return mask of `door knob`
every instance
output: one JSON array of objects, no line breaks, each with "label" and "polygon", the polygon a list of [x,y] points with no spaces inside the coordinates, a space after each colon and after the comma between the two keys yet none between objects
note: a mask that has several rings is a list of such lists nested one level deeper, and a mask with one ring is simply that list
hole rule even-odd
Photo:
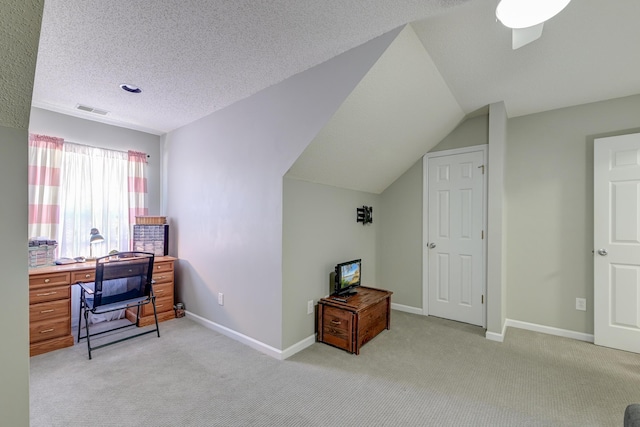
[{"label": "door knob", "polygon": [[602,248],[603,249],[599,249],[598,252],[599,255],[604,256],[608,255],[608,253],[606,249]]},{"label": "door knob", "polygon": [[430,243],[429,246],[430,249],[432,249],[436,247],[436,244],[434,243]]}]

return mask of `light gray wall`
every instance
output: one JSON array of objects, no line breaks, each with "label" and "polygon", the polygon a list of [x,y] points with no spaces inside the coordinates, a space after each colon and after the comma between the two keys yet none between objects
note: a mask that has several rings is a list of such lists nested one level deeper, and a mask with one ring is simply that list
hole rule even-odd
[{"label": "light gray wall", "polygon": [[4,304],[0,314],[0,323],[2,342],[0,349],[1,370],[0,393],[0,418],[9,425],[17,425],[28,426],[29,404],[29,312],[28,308],[27,223],[28,214],[27,203],[27,167],[28,135],[26,130],[18,130],[0,126],[0,193],[3,201],[0,205],[0,234],[2,241],[0,248],[0,270],[2,274],[1,286]]},{"label": "light gray wall", "polygon": [[101,123],[94,121],[71,116],[38,108],[32,107],[29,125],[29,132],[64,138],[65,141],[97,147],[122,151],[134,150],[147,153],[150,157],[148,159],[148,175],[147,180],[149,215],[160,215],[161,166],[160,147],[160,137],[156,135]]},{"label": "light gray wall", "polygon": [[[378,270],[381,286],[394,292],[392,299],[394,303],[417,309],[423,309],[422,290],[422,273],[423,183],[423,168],[421,158],[405,173],[381,194],[381,208],[378,216],[380,224],[377,244]],[[488,115],[482,115],[465,120],[461,123],[435,147],[430,152],[488,144]]]},{"label": "light gray wall", "polygon": [[[177,290],[188,311],[220,326],[230,329],[276,349],[283,349],[283,293],[289,291],[283,285],[282,243],[283,235],[283,176],[314,137],[398,33],[399,29],[393,31],[213,114],[166,135],[163,142],[166,170],[166,212],[177,237],[170,242],[170,254],[178,257]],[[217,305],[217,293],[224,293],[224,306]],[[304,300],[317,297],[311,293]]]},{"label": "light gray wall", "polygon": [[[585,333],[593,333],[593,173],[593,140],[597,137],[637,132],[640,125],[640,95],[509,119],[506,170],[507,238],[507,318]],[[587,297],[587,311],[575,311],[575,297]]]},{"label": "light gray wall", "polygon": [[473,117],[465,120],[461,123],[439,143],[432,149],[428,152],[434,152],[487,144],[489,143],[488,135],[489,115],[480,115],[482,116]]},{"label": "light gray wall", "polygon": [[380,195],[380,209],[376,219],[379,224],[377,246],[377,269],[380,287],[393,292],[392,302],[414,308],[422,309],[422,242],[423,220],[423,175],[422,159],[415,164]]},{"label": "light gray wall", "polygon": [[[283,184],[283,343],[285,348],[315,334],[315,316],[307,314],[307,300],[313,300],[315,305],[319,299],[329,294],[329,275],[337,263],[362,258],[362,285],[385,288],[384,284],[377,281],[377,268],[376,243],[379,227],[379,195],[285,178]],[[356,222],[356,209],[364,205],[373,207],[373,223],[365,225]]]},{"label": "light gray wall", "polygon": [[3,303],[0,313],[0,424],[15,427],[29,427],[29,318],[27,244],[28,192],[28,124],[43,6],[43,0],[3,0],[0,4],[0,91],[0,208],[0,269],[2,276],[0,287]]}]

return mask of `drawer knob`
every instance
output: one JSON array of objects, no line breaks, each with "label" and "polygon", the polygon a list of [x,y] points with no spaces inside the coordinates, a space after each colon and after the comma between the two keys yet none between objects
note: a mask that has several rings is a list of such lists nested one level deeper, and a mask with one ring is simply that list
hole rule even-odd
[{"label": "drawer knob", "polygon": [[89,274],[88,272],[86,275],[85,273],[85,278],[90,278],[91,276],[90,272]]},{"label": "drawer knob", "polygon": [[43,310],[39,313],[48,313],[56,311],[53,309],[47,309],[49,310]]},{"label": "drawer knob", "polygon": [[50,281],[50,279],[48,278],[44,280],[44,283],[49,283]]},{"label": "drawer knob", "polygon": [[48,329],[40,331],[41,334],[53,332],[55,330],[52,328],[50,329]]},{"label": "drawer knob", "polygon": [[332,322],[331,323],[335,325],[340,325],[341,323],[342,322],[334,319],[330,321]]}]

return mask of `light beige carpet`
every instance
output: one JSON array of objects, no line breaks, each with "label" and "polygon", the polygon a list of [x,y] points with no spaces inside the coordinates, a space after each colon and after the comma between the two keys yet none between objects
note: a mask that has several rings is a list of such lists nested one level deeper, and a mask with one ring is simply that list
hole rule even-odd
[{"label": "light beige carpet", "polygon": [[392,330],[385,331],[363,347],[359,357],[318,342],[285,361],[276,360],[184,318],[161,323],[161,339],[151,334],[95,351],[93,360],[88,361],[85,346],[80,345],[31,358],[31,426],[406,426],[621,426],[626,405],[640,400],[640,355],[599,347],[589,343],[510,328],[503,344],[486,340],[482,329],[456,322],[392,311]]}]

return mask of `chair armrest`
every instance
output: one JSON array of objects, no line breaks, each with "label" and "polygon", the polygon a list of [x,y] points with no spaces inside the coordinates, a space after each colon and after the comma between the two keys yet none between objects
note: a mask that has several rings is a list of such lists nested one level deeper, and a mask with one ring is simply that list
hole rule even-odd
[{"label": "chair armrest", "polygon": [[[82,291],[83,291],[89,294],[94,294],[94,291],[83,282],[77,282],[77,284],[81,287]],[[91,283],[93,283],[92,281]]]}]

